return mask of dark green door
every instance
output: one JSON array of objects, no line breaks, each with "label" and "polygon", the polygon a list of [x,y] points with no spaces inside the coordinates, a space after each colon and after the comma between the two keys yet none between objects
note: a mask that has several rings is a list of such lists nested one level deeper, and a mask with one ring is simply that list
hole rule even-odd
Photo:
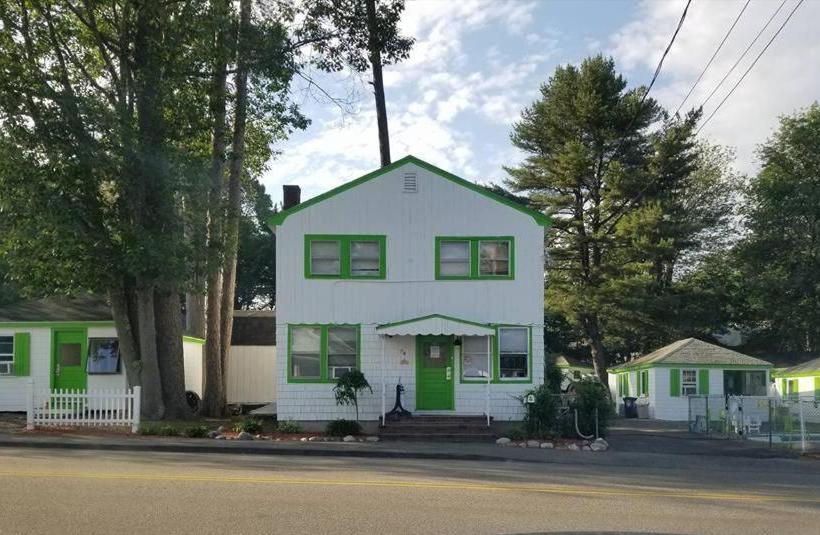
[{"label": "dark green door", "polygon": [[85,390],[87,385],[86,363],[87,355],[87,334],[85,330],[54,330],[53,335],[53,364],[52,368],[53,378],[53,388],[58,389],[76,389]]},{"label": "dark green door", "polygon": [[454,380],[453,357],[453,339],[449,336],[417,336],[416,410],[452,410],[454,406],[453,385]]}]

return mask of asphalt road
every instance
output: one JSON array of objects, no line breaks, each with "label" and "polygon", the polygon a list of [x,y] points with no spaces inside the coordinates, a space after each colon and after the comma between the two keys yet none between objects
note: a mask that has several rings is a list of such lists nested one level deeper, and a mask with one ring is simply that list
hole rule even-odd
[{"label": "asphalt road", "polygon": [[744,533],[816,533],[820,522],[820,463],[808,460],[774,459],[738,459],[682,456],[666,459],[648,454],[643,462],[620,463],[614,455],[609,465],[587,465],[580,455],[575,461],[547,463],[475,462],[260,456],[219,454],[182,454],[16,449],[0,449],[1,534],[32,533],[232,533],[555,533]]}]

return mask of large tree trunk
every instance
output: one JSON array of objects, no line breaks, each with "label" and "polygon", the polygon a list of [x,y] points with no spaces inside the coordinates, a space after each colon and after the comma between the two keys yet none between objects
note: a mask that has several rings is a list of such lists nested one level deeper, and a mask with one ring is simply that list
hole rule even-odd
[{"label": "large tree trunk", "polygon": [[209,202],[209,221],[207,319],[205,370],[205,383],[203,405],[204,413],[211,416],[222,416],[225,408],[225,397],[221,358],[221,320],[223,248],[223,227],[224,209],[223,202],[224,156],[226,144],[226,97],[227,65],[229,57],[228,42],[228,25],[229,3],[224,0],[213,0],[214,26],[216,30],[214,68],[209,98],[210,110],[213,122],[212,141],[211,182]]},{"label": "large tree trunk", "polygon": [[158,360],[156,324],[154,301],[154,290],[151,286],[139,284],[136,291],[137,312],[139,327],[139,348],[141,359],[141,374],[143,383],[142,398],[142,416],[150,420],[163,419],[165,412],[161,379]]},{"label": "large tree trunk", "polygon": [[126,375],[126,379],[130,387],[142,386],[141,362],[139,350],[138,327],[133,319],[133,303],[130,303],[130,295],[123,282],[120,286],[109,290],[109,299],[118,339],[119,349]]},{"label": "large tree trunk", "polygon": [[368,44],[373,77],[373,83],[376,107],[381,167],[391,164],[388,127],[382,71],[381,52],[378,34],[375,0],[366,0],[367,21],[369,40]]},{"label": "large tree trunk", "polygon": [[235,293],[241,202],[242,198],[241,179],[243,168],[245,148],[245,134],[248,99],[248,67],[247,62],[251,7],[251,0],[241,0],[240,6],[239,44],[235,82],[235,114],[228,186],[228,201],[225,234],[225,256],[221,318],[221,356],[223,380],[225,380],[227,358],[231,342]]},{"label": "large tree trunk", "polygon": [[154,296],[158,359],[166,418],[179,419],[186,419],[190,414],[185,395],[184,360],[182,338],[180,296],[174,293],[157,291]]}]

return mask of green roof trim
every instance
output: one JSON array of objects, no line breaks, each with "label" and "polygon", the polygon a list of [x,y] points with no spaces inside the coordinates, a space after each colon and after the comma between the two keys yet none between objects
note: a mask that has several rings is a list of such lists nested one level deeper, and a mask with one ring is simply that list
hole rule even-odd
[{"label": "green roof trim", "polygon": [[547,215],[495,194],[486,188],[468,181],[411,155],[408,155],[390,164],[307,200],[295,206],[272,215],[267,222],[271,228],[282,224],[288,216],[321,202],[364,183],[410,163],[414,164],[436,175],[446,179],[500,203],[532,217],[539,226],[550,226],[552,220]]},{"label": "green roof trim", "polygon": [[183,335],[182,338],[183,341],[188,342],[204,345],[206,342],[206,340],[198,337]]},{"label": "green roof trim", "polygon": [[435,318],[443,319],[465,324],[487,328],[493,328],[494,326],[490,324],[477,322],[458,318],[441,314],[429,314],[431,315],[422,316],[405,320],[377,325],[376,329],[383,329],[430,319]]}]

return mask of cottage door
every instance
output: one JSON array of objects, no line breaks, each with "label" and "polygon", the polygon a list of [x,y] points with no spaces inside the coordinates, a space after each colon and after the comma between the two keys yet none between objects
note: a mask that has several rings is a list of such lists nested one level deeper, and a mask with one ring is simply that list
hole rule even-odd
[{"label": "cottage door", "polygon": [[87,385],[87,376],[85,367],[87,356],[87,333],[83,330],[55,330],[53,334],[53,358],[52,362],[53,384],[54,389],[76,389],[85,390]]},{"label": "cottage door", "polygon": [[416,410],[454,410],[454,395],[453,338],[449,336],[417,336],[416,396]]}]

